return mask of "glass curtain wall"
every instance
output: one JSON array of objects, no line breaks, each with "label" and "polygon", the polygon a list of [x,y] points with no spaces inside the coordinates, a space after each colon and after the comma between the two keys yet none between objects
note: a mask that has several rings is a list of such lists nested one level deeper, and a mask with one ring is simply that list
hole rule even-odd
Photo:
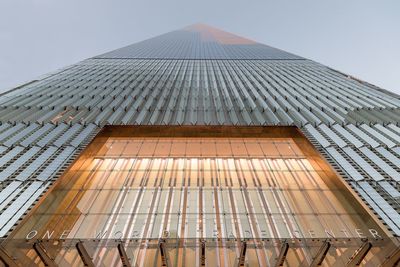
[{"label": "glass curtain wall", "polygon": [[[310,156],[310,147],[303,147],[306,141],[298,142],[296,138],[260,137],[147,137],[140,136],[122,137],[109,136],[95,139],[87,150],[63,176],[51,191],[13,236],[13,240],[28,239],[97,240],[99,245],[88,244],[88,249],[94,262],[100,266],[116,266],[121,263],[116,246],[107,247],[106,240],[123,240],[133,266],[152,266],[161,262],[158,245],[161,239],[167,244],[169,261],[174,265],[201,265],[201,245],[206,242],[205,261],[209,266],[237,264],[241,248],[241,241],[248,240],[251,244],[245,256],[248,266],[273,266],[283,240],[315,240],[315,248],[310,243],[308,250],[299,245],[288,253],[285,263],[289,266],[308,266],[316,250],[325,239],[348,240],[367,238],[380,239],[387,236],[360,206],[331,170]],[[62,247],[50,250],[57,264],[64,266],[78,266],[82,263],[75,248]],[[345,263],[361,242],[356,242],[348,248],[336,248],[331,250],[324,262],[327,266],[340,266]],[[38,261],[35,251],[27,248],[23,257],[27,262]],[[279,240],[277,244],[259,245],[273,240]]]}]

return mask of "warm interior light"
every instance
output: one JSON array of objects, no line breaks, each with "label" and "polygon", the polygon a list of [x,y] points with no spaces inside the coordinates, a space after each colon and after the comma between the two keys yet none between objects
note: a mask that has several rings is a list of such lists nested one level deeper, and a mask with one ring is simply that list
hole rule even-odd
[{"label": "warm interior light", "polygon": [[[24,238],[30,233],[34,233],[36,238],[42,238],[50,233],[52,237],[73,240],[102,239],[158,240],[162,238],[185,241],[178,246],[184,245],[187,262],[195,256],[199,240],[206,240],[224,248],[227,259],[235,258],[235,242],[243,239],[261,242],[268,240],[284,240],[340,238],[352,239],[359,238],[360,233],[368,237],[386,236],[375,222],[354,200],[349,192],[327,165],[321,164],[319,155],[310,153],[310,145],[302,139],[266,137],[252,138],[220,137],[117,137],[111,136],[96,138],[84,153],[63,176],[47,197],[13,235],[13,240]],[[96,262],[103,262],[108,258],[112,266],[117,258],[115,251],[96,248],[91,254]],[[66,266],[78,257],[76,253],[70,255],[63,249],[55,253],[57,262],[67,261]],[[299,249],[291,260],[298,263],[305,252]],[[217,255],[208,246],[206,252],[208,261]],[[36,258],[36,254],[30,251],[26,254],[20,252],[19,257]],[[266,246],[264,252],[249,252],[271,254]],[[181,256],[181,247],[175,252]],[[191,249],[189,244],[194,244],[195,248]]]}]

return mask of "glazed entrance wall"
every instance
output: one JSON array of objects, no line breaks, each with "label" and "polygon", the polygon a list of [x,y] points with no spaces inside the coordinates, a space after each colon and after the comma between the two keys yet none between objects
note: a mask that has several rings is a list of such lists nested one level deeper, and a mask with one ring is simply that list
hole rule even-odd
[{"label": "glazed entrance wall", "polygon": [[[151,133],[147,137],[144,131],[135,132],[130,129],[124,133],[111,129],[102,132],[64,175],[53,189],[13,235],[13,246],[19,246],[15,240],[27,240],[33,242],[38,239],[83,240],[97,240],[104,245],[89,249],[94,262],[102,267],[121,264],[116,248],[106,249],[105,240],[124,240],[132,263],[146,266],[161,260],[157,247],[140,247],[143,242],[153,243],[159,239],[168,244],[168,260],[175,264],[196,262],[200,266],[201,243],[208,241],[205,258],[209,264],[226,263],[230,266],[238,261],[242,240],[248,240],[249,247],[244,260],[251,265],[271,266],[285,240],[304,240],[308,244],[308,250],[297,244],[284,259],[288,266],[309,265],[317,248],[327,239],[348,240],[347,246],[343,243],[330,251],[324,262],[328,266],[347,262],[356,249],[367,239],[375,240],[377,245],[364,260],[374,264],[380,262],[379,252],[386,243],[387,234],[363,208],[328,166],[321,160],[308,142],[295,129],[286,126],[286,130],[275,131],[264,129],[259,131],[249,130],[232,134],[232,129],[224,134],[207,130],[204,135],[195,132]],[[57,264],[69,266],[81,264],[79,253],[63,248],[49,247]],[[37,254],[33,249],[18,253],[22,262],[37,261]],[[277,244],[262,245],[267,240]],[[138,242],[137,246],[131,244],[132,239]]]}]

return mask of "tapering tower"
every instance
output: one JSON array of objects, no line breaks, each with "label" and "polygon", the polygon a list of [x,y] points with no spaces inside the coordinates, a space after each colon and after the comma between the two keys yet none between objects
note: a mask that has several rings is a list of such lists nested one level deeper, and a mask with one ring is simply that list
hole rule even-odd
[{"label": "tapering tower", "polygon": [[393,266],[399,261],[400,210],[400,96],[305,58],[202,24],[196,24],[85,60],[20,86],[0,95],[0,235],[3,239],[0,248],[0,259],[5,265],[92,266],[346,266],[380,266]]}]

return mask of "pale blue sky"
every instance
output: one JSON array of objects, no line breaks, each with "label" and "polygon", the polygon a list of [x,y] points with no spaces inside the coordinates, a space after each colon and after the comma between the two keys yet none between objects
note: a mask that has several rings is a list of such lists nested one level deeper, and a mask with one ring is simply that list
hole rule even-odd
[{"label": "pale blue sky", "polygon": [[333,1],[309,0],[244,1],[228,0],[138,0],[0,0],[0,92],[17,84],[62,67],[79,61],[141,40],[198,22],[202,22],[319,62],[369,82],[400,94],[400,0],[337,0]]}]

